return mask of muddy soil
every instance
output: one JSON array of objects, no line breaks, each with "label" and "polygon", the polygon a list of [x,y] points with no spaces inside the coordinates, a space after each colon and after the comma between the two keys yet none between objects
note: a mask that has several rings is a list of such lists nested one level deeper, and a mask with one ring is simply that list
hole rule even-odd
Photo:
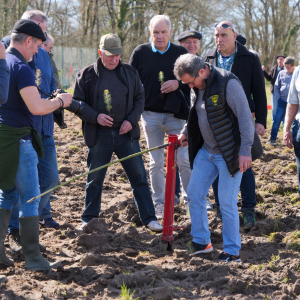
[{"label": "muddy soil", "polygon": [[[108,169],[104,185],[100,218],[92,221],[80,232],[80,217],[84,206],[85,177],[57,190],[53,194],[59,199],[52,202],[53,216],[62,226],[57,230],[40,228],[40,242],[48,248],[43,254],[49,261],[61,260],[63,265],[60,269],[47,272],[35,272],[25,271],[23,253],[11,254],[6,240],[6,252],[15,260],[15,266],[7,268],[0,267],[0,299],[62,299],[115,299],[121,296],[121,287],[125,285],[132,299],[137,298],[142,300],[177,299],[300,299],[300,242],[300,203],[298,194],[297,175],[294,153],[286,148],[280,138],[277,147],[266,145],[269,135],[269,129],[266,137],[262,138],[264,149],[263,157],[253,163],[257,189],[256,225],[249,232],[244,232],[242,216],[240,230],[242,239],[241,262],[228,264],[219,262],[217,258],[222,250],[222,223],[216,220],[216,209],[208,212],[214,252],[198,256],[189,255],[187,243],[191,241],[190,230],[190,221],[183,204],[175,208],[174,225],[180,228],[174,232],[173,252],[161,252],[160,234],[149,231],[140,223],[133,199],[132,191],[125,173],[120,164],[116,164]],[[55,126],[55,131],[60,179],[63,182],[86,171],[86,161],[87,151],[83,139],[80,119],[66,112],[67,129],[61,130]],[[147,153],[144,157],[146,168],[149,169],[149,158]],[[147,149],[143,136],[140,143],[142,149]],[[213,194],[210,190],[210,200],[214,202]]]}]

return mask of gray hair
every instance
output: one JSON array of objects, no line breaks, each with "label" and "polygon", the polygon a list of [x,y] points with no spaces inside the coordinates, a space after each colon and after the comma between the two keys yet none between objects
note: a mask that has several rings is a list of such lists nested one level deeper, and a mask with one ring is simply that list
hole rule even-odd
[{"label": "gray hair", "polygon": [[46,41],[51,40],[54,44],[54,39],[48,32],[47,34]]},{"label": "gray hair", "polygon": [[31,35],[29,35],[25,33],[12,33],[11,36],[11,43],[14,42],[12,43],[19,44],[23,44],[23,42]]},{"label": "gray hair", "polygon": [[285,58],[284,61],[284,65],[291,65],[291,66],[295,65],[295,61],[294,57],[289,56]]},{"label": "gray hair", "polygon": [[44,21],[48,22],[48,18],[46,14],[43,12],[39,10],[28,10],[24,12],[21,18],[22,19],[33,20],[33,19],[39,22],[44,22]]},{"label": "gray hair", "polygon": [[176,60],[173,72],[174,72],[175,77],[179,80],[181,80],[181,77],[185,74],[187,74],[191,76],[191,77],[195,77],[199,71],[201,69],[205,69],[206,65],[205,63],[199,56],[188,53],[183,55],[182,55]]},{"label": "gray hair", "polygon": [[150,26],[149,24],[150,30],[151,31],[154,25],[162,21],[165,21],[168,25],[169,29],[171,29],[171,23],[170,19],[168,15],[162,14],[164,15],[157,15],[153,17],[152,18],[150,21]]}]

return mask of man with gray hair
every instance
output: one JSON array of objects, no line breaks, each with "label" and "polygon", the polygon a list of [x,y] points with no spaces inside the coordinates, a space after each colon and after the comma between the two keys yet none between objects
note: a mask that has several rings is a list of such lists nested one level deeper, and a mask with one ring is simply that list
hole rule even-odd
[{"label": "man with gray hair", "polygon": [[[186,102],[182,99],[180,89],[186,89],[185,93],[189,96],[189,89],[179,81],[177,81],[173,73],[173,67],[176,60],[179,56],[188,52],[183,46],[176,44],[170,42],[171,35],[172,31],[169,17],[165,15],[155,15],[150,22],[150,28],[151,42],[140,45],[134,49],[129,62],[138,72],[145,89],[145,110],[142,116],[142,124],[148,148],[151,148],[163,144],[164,140],[165,134],[178,134],[185,123],[188,116],[188,108]],[[164,215],[165,180],[164,179],[164,149],[150,152],[150,177],[153,197],[155,204],[157,218],[162,219]],[[183,188],[183,200],[187,201],[187,195],[186,193],[191,173],[188,161],[188,153],[186,148],[182,148],[178,150],[177,162]]]},{"label": "man with gray hair", "polygon": [[43,43],[42,47],[48,54],[50,58],[54,77],[55,79],[57,89],[62,89],[62,86],[59,77],[58,69],[57,69],[53,56],[52,50],[54,45],[54,39],[48,32],[46,39],[47,40]]},{"label": "man with gray hair", "polygon": [[[101,37],[98,61],[86,67],[76,75],[73,103],[69,109],[83,120],[83,134],[88,150],[87,164],[90,171],[110,162],[114,151],[119,159],[140,152],[139,140],[140,136],[139,120],[144,107],[144,90],[136,70],[129,65],[121,62],[120,58],[123,53],[120,39],[117,35],[110,33]],[[121,163],[124,168],[132,187],[141,222],[150,229],[154,231],[162,231],[162,225],[157,221],[142,156],[136,156]],[[85,206],[82,216],[82,228],[94,218],[99,218],[102,189],[107,167],[87,176]]]},{"label": "man with gray hair", "polygon": [[[39,25],[42,29],[46,37],[47,35],[46,30],[48,19],[47,15],[43,12],[39,10],[28,10],[24,12],[21,18],[22,19],[32,20],[33,21]],[[9,47],[11,38],[11,35],[8,35],[1,39],[1,43],[5,46],[6,50]]]},{"label": "man with gray hair", "polygon": [[274,87],[274,98],[276,102],[277,100],[278,105],[272,127],[271,131],[271,135],[269,140],[267,143],[273,146],[277,146],[277,135],[279,130],[280,124],[283,120],[286,112],[287,102],[290,86],[290,85],[295,67],[295,61],[294,57],[289,56],[284,59],[284,65],[285,69],[280,71],[275,82]]},{"label": "man with gray hair", "polygon": [[[39,174],[40,189],[42,193],[57,185],[59,180],[57,160],[55,144],[53,137],[53,131],[54,127],[53,118],[53,112],[42,116],[35,116],[35,126],[42,138],[44,150],[44,158],[39,158],[38,170]],[[49,56],[45,50],[40,47],[37,52],[30,60],[28,64],[32,70],[38,74],[40,79],[38,87],[42,98],[45,99],[56,89],[56,85]],[[14,206],[8,228],[9,234],[9,243],[11,251],[19,251],[21,248],[19,233],[19,203]],[[39,205],[40,222],[41,226],[49,228],[58,228],[59,224],[53,220],[51,212],[50,198],[51,192],[41,197]],[[48,18],[46,14],[39,10],[26,10],[22,16],[21,20],[30,20],[39,25],[44,33],[45,38],[47,35],[46,30]],[[9,46],[11,35],[1,39],[7,47],[7,51],[11,51]]]},{"label": "man with gray hair", "polygon": [[251,165],[251,150],[254,134],[254,123],[242,85],[235,75],[227,71],[204,62],[201,58],[191,54],[186,54],[179,57],[176,61],[174,71],[175,77],[193,89],[196,96],[193,100],[187,124],[184,127],[179,138],[182,143],[188,140],[190,164],[193,170],[188,189],[188,196],[191,220],[192,250],[194,254],[211,252],[213,248],[211,244],[209,226],[206,205],[206,196],[212,183],[219,174],[220,207],[223,217],[223,238],[224,248],[219,257],[220,260],[228,262],[235,261],[240,261],[239,252],[241,245],[241,240],[239,230],[239,217],[237,203],[237,197],[242,175]]}]

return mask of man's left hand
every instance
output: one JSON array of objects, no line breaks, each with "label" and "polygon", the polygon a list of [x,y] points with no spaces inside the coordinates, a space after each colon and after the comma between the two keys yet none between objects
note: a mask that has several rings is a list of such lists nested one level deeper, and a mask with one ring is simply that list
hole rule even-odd
[{"label": "man's left hand", "polygon": [[265,128],[262,124],[258,123],[256,123],[255,126],[257,132],[260,136],[264,136],[265,134]]},{"label": "man's left hand", "polygon": [[163,93],[167,93],[177,90],[179,86],[179,84],[177,80],[171,80],[164,82],[161,87],[161,92]]},{"label": "man's left hand", "polygon": [[126,120],[124,120],[122,124],[120,129],[119,134],[124,134],[128,132],[132,129],[132,126],[130,122]]},{"label": "man's left hand", "polygon": [[292,149],[293,145],[293,136],[291,131],[284,131],[284,141],[287,147],[291,149]]},{"label": "man's left hand", "polygon": [[244,156],[240,155],[239,158],[239,162],[240,172],[242,173],[246,171],[246,170],[252,166],[252,160],[251,156]]}]

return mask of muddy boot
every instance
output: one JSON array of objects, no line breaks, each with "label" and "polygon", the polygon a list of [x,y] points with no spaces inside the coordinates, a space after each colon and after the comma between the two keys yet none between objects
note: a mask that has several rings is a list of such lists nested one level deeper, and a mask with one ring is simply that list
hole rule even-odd
[{"label": "muddy boot", "polygon": [[8,258],[5,253],[4,241],[7,234],[8,228],[8,224],[10,219],[11,213],[11,211],[9,210],[0,208],[0,263],[1,263],[7,266],[12,266],[14,263],[14,261]]},{"label": "muddy boot", "polygon": [[27,217],[19,218],[21,242],[25,259],[25,270],[38,271],[45,271],[49,270],[53,268],[57,268],[61,266],[61,262],[59,261],[52,263],[48,262],[40,253],[39,244],[39,215],[34,217]]}]

